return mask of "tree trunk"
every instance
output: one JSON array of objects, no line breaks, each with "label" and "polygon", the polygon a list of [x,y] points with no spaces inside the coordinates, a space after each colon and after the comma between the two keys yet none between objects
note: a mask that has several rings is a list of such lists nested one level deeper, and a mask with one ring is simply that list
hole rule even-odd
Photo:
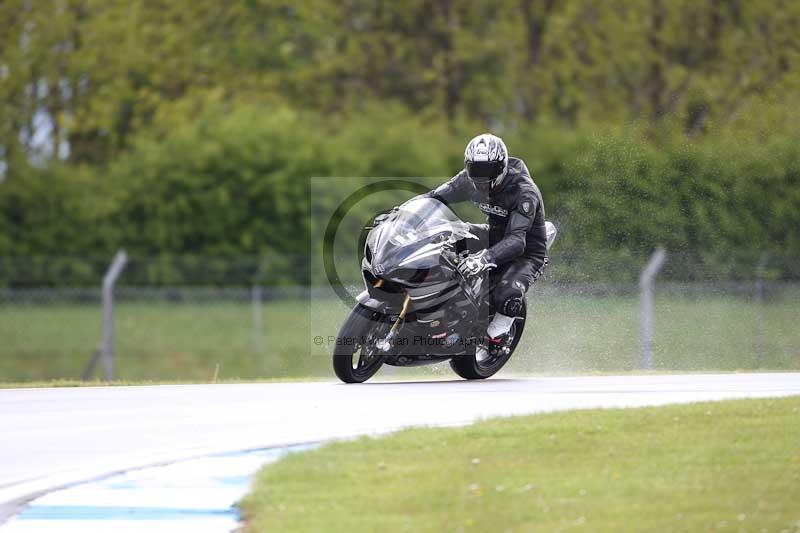
[{"label": "tree trunk", "polygon": [[[523,0],[521,8],[526,28],[527,57],[526,64],[528,72],[524,79],[529,79],[529,74],[534,80],[537,67],[541,64],[542,43],[546,21],[554,6],[556,0],[545,0],[541,3],[543,7],[542,11],[536,10],[534,5],[537,0]],[[541,98],[534,84],[522,89],[530,89],[529,93],[523,96],[525,106],[523,113],[526,118],[532,120],[537,116],[541,105]]]},{"label": "tree trunk", "polygon": [[665,112],[664,105],[664,94],[666,87],[662,63],[666,60],[660,33],[663,28],[665,14],[660,0],[651,0],[651,26],[648,39],[652,54],[652,58],[647,71],[645,86],[647,102],[650,108],[650,115],[653,123],[658,122]]}]

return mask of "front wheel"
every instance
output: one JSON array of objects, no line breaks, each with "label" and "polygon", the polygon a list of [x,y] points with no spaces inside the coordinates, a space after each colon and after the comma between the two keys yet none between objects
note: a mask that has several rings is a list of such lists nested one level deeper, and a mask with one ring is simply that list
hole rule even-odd
[{"label": "front wheel", "polygon": [[338,378],[345,383],[362,383],[374,375],[381,368],[386,356],[375,346],[376,341],[386,337],[391,326],[386,316],[370,309],[357,303],[340,329],[333,352],[333,368]]},{"label": "front wheel", "polygon": [[485,379],[494,375],[506,364],[515,350],[523,334],[526,318],[526,305],[523,305],[521,316],[514,321],[502,345],[490,350],[490,356],[479,362],[475,354],[456,357],[450,360],[450,366],[460,377],[471,380],[480,379]]}]

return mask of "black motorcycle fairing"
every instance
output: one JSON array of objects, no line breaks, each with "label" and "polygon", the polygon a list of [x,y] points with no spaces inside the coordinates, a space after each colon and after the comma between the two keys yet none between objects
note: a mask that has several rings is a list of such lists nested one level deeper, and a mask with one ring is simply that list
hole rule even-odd
[{"label": "black motorcycle fairing", "polygon": [[433,198],[418,197],[407,202],[391,213],[368,233],[361,266],[366,290],[358,296],[359,304],[387,316],[388,320],[400,324],[392,338],[392,348],[386,351],[386,364],[404,366],[432,363],[474,353],[476,345],[491,318],[491,308],[487,299],[488,274],[465,278],[457,272],[456,264],[475,248],[470,244],[481,242],[473,225],[462,221],[445,205]]},{"label": "black motorcycle fairing", "polygon": [[369,233],[365,244],[364,257],[362,261],[362,270],[377,279],[381,279],[398,284],[403,287],[431,285],[452,278],[452,271],[448,265],[442,265],[440,258],[443,248],[456,240],[464,238],[477,238],[470,230],[470,225],[462,221],[446,206],[440,202],[429,198],[415,198],[402,205]]},{"label": "black motorcycle fairing", "polygon": [[[454,292],[458,287],[458,283],[454,281],[446,281],[435,285],[413,288],[409,287],[403,290],[409,295],[409,302],[407,307],[408,315],[413,316],[419,311],[431,310],[446,304],[453,298]],[[390,292],[367,284],[367,290],[362,291],[356,298],[358,302],[367,307],[376,311],[385,312],[398,311],[402,306],[405,295],[401,292]]]}]

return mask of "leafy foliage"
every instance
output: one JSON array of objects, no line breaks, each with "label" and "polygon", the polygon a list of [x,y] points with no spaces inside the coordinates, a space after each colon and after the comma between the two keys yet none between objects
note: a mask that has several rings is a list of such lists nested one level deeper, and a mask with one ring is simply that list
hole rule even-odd
[{"label": "leafy foliage", "polygon": [[[120,245],[139,255],[303,256],[309,229],[307,179],[313,175],[447,176],[458,170],[463,143],[477,131],[489,129],[504,136],[513,153],[525,157],[543,191],[550,215],[562,225],[562,263],[598,264],[593,276],[615,277],[609,265],[630,263],[632,270],[658,244],[694,257],[672,274],[692,278],[699,272],[743,276],[765,256],[798,257],[798,136],[800,82],[800,4],[793,2],[614,0],[610,2],[507,0],[485,2],[412,0],[400,3],[257,0],[229,3],[206,0],[53,0],[0,2],[0,257],[65,255],[105,257]],[[794,260],[772,265],[774,277],[799,275]],[[166,267],[152,282],[179,282],[184,275]],[[279,270],[291,275],[298,265],[286,260]]]}]

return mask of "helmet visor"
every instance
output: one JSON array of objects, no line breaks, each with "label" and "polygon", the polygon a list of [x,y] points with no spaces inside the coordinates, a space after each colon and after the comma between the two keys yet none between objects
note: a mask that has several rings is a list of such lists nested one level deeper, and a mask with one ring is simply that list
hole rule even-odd
[{"label": "helmet visor", "polygon": [[469,177],[477,183],[487,183],[493,181],[501,175],[504,167],[503,161],[492,161],[488,162],[467,162],[465,168]]}]

